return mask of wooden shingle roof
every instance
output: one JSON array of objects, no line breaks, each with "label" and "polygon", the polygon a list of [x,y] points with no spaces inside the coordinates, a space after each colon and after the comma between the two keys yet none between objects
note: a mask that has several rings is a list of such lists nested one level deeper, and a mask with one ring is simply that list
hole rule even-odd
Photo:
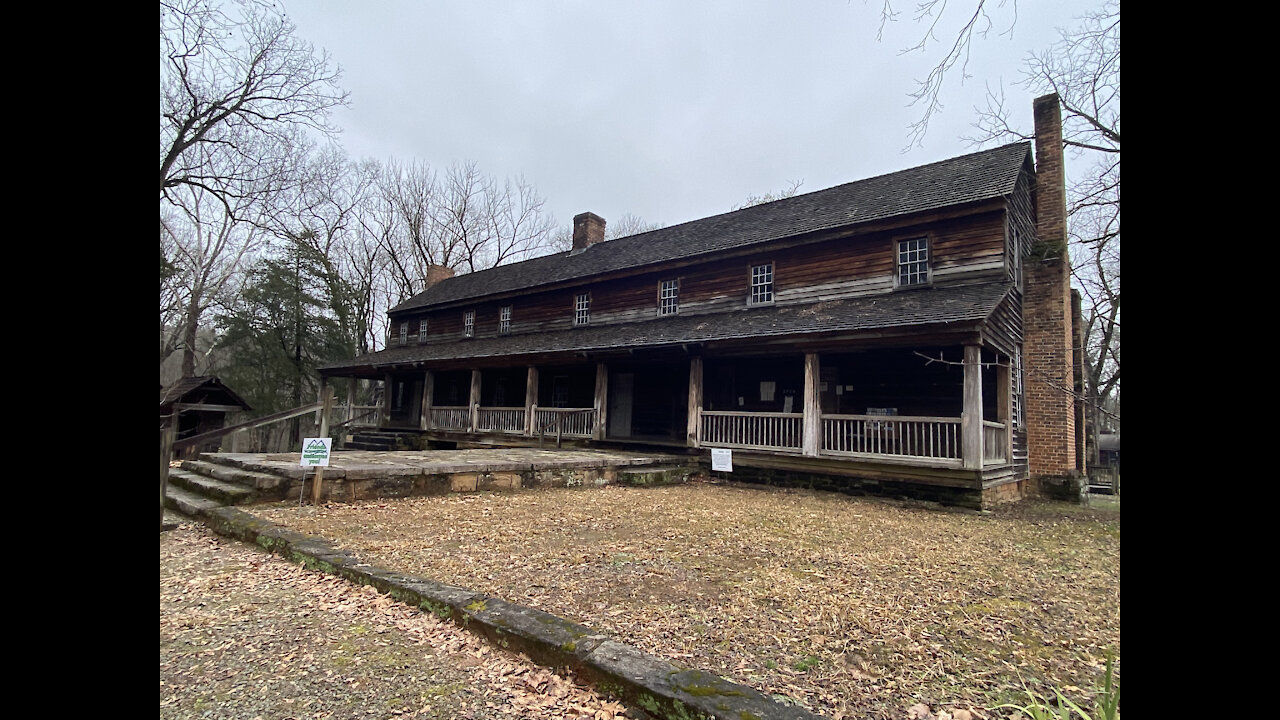
[{"label": "wooden shingle roof", "polygon": [[1006,196],[1013,192],[1021,166],[1030,161],[1031,143],[1020,142],[702,219],[592,245],[579,253],[564,252],[447,279],[390,309],[392,313],[467,300],[608,274],[616,271],[745,247],[797,235]]},{"label": "wooden shingle roof", "polygon": [[976,325],[989,317],[1011,290],[1011,284],[1005,282],[946,287],[784,306],[747,308],[729,312],[656,318],[641,322],[592,326],[553,331],[480,338],[468,338],[391,348],[318,368],[324,375],[346,368],[371,368],[455,360],[607,351],[623,348],[655,348],[762,337],[772,338],[866,331],[889,328],[933,327],[950,324]]}]

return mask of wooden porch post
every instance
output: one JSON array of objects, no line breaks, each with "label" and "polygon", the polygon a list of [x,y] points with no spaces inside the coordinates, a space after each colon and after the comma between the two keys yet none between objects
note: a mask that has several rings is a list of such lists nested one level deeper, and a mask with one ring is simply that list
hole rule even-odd
[{"label": "wooden porch post", "polygon": [[481,398],[481,371],[473,368],[472,373],[470,389],[470,432],[475,433],[478,427],[478,410]]},{"label": "wooden porch post", "polygon": [[977,345],[964,345],[963,407],[961,423],[961,440],[963,467],[967,469],[981,469],[983,460],[981,361],[981,348]]},{"label": "wooden porch post", "polygon": [[420,419],[420,429],[425,431],[431,428],[431,409],[433,394],[433,388],[434,376],[431,370],[424,371],[424,378],[423,393],[421,402]]},{"label": "wooden porch post", "polygon": [[169,465],[172,455],[172,448],[176,433],[178,411],[171,408],[171,415],[165,420],[161,429],[160,444],[160,529],[163,530],[164,526],[163,520],[167,487],[167,482],[169,474]]},{"label": "wooden porch post", "polygon": [[528,366],[527,370],[526,389],[525,407],[526,415],[524,434],[528,436],[533,434],[534,422],[534,417],[538,394],[539,373],[537,366]]},{"label": "wooden porch post", "polygon": [[385,427],[389,422],[390,410],[392,397],[393,381],[393,377],[390,373],[386,373],[384,377],[384,394],[383,401],[379,409],[378,420],[378,427]]},{"label": "wooden porch post", "polygon": [[[1013,463],[1012,450],[1013,425],[1011,420],[1012,416],[1012,395],[1011,366],[1001,363],[997,368],[996,382],[997,400],[997,421],[1005,425],[1005,441],[1004,454],[1005,462],[1009,464]],[[1012,357],[1008,361],[1012,364]]]},{"label": "wooden porch post", "polygon": [[689,430],[686,445],[695,448],[700,446],[702,442],[702,356],[696,355],[689,359]]},{"label": "wooden porch post", "polygon": [[[322,407],[320,413],[320,421],[318,437],[328,437],[330,415],[333,403],[333,392],[326,379],[322,377],[320,392]],[[318,506],[320,502],[324,467],[316,467],[313,479],[313,504]]]},{"label": "wooden porch post", "polygon": [[820,441],[821,429],[821,402],[819,390],[820,364],[818,353],[806,353],[804,360],[803,431],[803,454],[807,456],[818,456],[821,445]]},{"label": "wooden porch post", "polygon": [[595,427],[593,431],[593,440],[604,440],[607,428],[606,416],[608,408],[607,400],[608,384],[608,371],[607,364],[599,361],[597,365],[594,405],[596,416]]}]

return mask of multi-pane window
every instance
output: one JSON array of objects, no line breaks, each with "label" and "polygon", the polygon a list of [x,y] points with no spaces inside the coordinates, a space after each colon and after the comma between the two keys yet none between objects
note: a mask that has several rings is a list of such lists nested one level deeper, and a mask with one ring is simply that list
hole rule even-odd
[{"label": "multi-pane window", "polygon": [[678,297],[679,285],[678,280],[665,280],[660,283],[659,291],[658,308],[659,315],[666,315],[678,313]]},{"label": "multi-pane window", "polygon": [[575,300],[575,309],[574,324],[579,326],[588,324],[590,317],[590,297],[589,293],[581,293],[576,295]]},{"label": "multi-pane window", "polygon": [[474,337],[475,312],[472,309],[464,312],[463,333],[464,337]]},{"label": "multi-pane window", "polygon": [[509,305],[500,307],[499,320],[499,333],[505,334],[510,332],[511,316],[512,306]]},{"label": "multi-pane window", "polygon": [[408,330],[409,322],[401,322],[399,328],[399,344],[403,346],[407,344]]},{"label": "multi-pane window", "polygon": [[749,304],[773,303],[773,269],[772,262],[751,267],[751,280],[749,300]]},{"label": "multi-pane window", "polygon": [[428,330],[428,319],[420,319],[419,323],[418,338],[419,343],[425,343],[427,338]]},{"label": "multi-pane window", "polygon": [[898,270],[897,283],[898,287],[929,283],[928,260],[928,239],[923,237],[898,241],[897,266]]}]

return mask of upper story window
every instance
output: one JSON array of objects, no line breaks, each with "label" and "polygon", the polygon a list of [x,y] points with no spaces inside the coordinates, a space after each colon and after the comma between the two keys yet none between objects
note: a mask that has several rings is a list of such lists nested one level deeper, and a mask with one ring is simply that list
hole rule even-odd
[{"label": "upper story window", "polygon": [[428,319],[419,319],[418,339],[419,343],[425,343],[427,338],[428,330]]},{"label": "upper story window", "polygon": [[773,274],[773,266],[771,262],[766,264],[751,266],[751,280],[749,301],[751,305],[772,303],[774,299]]},{"label": "upper story window", "polygon": [[678,304],[679,280],[665,280],[660,282],[658,302],[658,315],[665,315],[674,314],[678,312]]},{"label": "upper story window", "polygon": [[512,306],[508,305],[509,306],[501,306],[499,314],[499,326],[498,331],[502,334],[506,334],[510,332]]},{"label": "upper story window", "polygon": [[409,322],[401,322],[399,328],[399,344],[403,346],[407,344]]},{"label": "upper story window", "polygon": [[927,284],[929,280],[929,256],[928,241],[926,237],[898,241],[897,247],[897,275],[896,284],[900,287],[923,284]]},{"label": "upper story window", "polygon": [[474,337],[475,310],[469,310],[464,312],[463,333],[463,337]]},{"label": "upper story window", "polygon": [[588,325],[590,318],[590,293],[580,293],[575,296],[575,309],[574,322],[575,326]]}]

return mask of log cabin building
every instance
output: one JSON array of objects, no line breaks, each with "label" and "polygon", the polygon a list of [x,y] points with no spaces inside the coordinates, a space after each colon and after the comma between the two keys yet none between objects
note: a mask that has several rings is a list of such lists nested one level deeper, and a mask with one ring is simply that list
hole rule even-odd
[{"label": "log cabin building", "polygon": [[606,242],[604,219],[590,212],[575,216],[572,250],[456,277],[444,267],[434,270],[425,290],[391,309],[387,349],[321,368],[322,376],[382,379],[387,390],[379,424],[414,430],[433,443],[530,443],[548,435],[608,446],[656,446],[709,455],[708,448],[733,448],[734,479],[805,484],[850,492],[885,492],[972,506],[1021,497],[1030,480],[1077,473],[1075,410],[1071,395],[1073,346],[1060,111],[1056,95],[1035,100],[1036,144],[1017,143]]}]

